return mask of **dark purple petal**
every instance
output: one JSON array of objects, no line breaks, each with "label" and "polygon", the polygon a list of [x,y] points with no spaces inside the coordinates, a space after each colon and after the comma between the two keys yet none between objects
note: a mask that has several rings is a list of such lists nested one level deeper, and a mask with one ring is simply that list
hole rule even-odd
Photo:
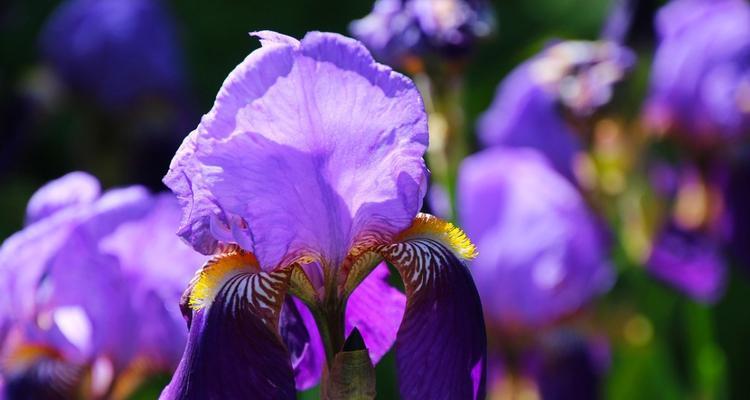
[{"label": "dark purple petal", "polygon": [[198,296],[197,291],[202,291],[200,300],[193,299],[193,306],[199,308],[193,312],[188,341],[183,357],[170,383],[162,393],[161,399],[239,399],[243,398],[272,399],[294,399],[296,395],[294,373],[287,348],[279,334],[279,316],[285,295],[289,275],[287,270],[272,272],[252,272],[248,267],[223,264],[237,260],[225,258],[208,264],[204,268],[202,278],[193,288],[192,296]]},{"label": "dark purple petal", "polygon": [[671,223],[657,238],[647,264],[651,274],[683,291],[695,299],[704,302],[715,302],[722,294],[725,283],[726,267],[720,252],[720,246],[717,240],[709,235],[702,232],[683,229]]},{"label": "dark purple petal", "polygon": [[464,263],[444,244],[432,238],[416,237],[383,248],[383,256],[399,270],[406,287],[407,299],[405,314],[397,335],[395,348],[400,391],[403,399],[484,399],[486,388],[486,335],[480,300],[470,273]]},{"label": "dark purple petal", "polygon": [[374,239],[387,240],[408,226],[420,207],[426,188],[426,171],[422,157],[427,140],[426,114],[419,94],[410,80],[375,61],[359,42],[335,34],[312,32],[299,41],[269,32],[260,32],[263,47],[255,51],[228,76],[218,95],[214,107],[185,141],[173,161],[164,182],[180,197],[185,216],[179,233],[204,253],[216,248],[216,242],[236,243],[257,255],[261,265],[270,267],[301,254],[323,259],[332,265],[340,264],[352,247]]},{"label": "dark purple petal", "polygon": [[596,349],[597,343],[589,343],[583,338],[571,332],[560,332],[544,339],[540,350],[539,359],[532,371],[537,382],[542,399],[549,400],[596,400],[601,398],[602,384],[607,365],[602,365],[602,360],[597,358]]},{"label": "dark purple petal", "polygon": [[0,368],[0,399],[17,400],[63,400],[76,398],[77,385],[83,377],[83,368],[77,365],[70,364],[61,359],[53,350],[33,345],[23,345],[15,351],[25,353],[18,361],[14,361],[14,353],[9,356]]}]

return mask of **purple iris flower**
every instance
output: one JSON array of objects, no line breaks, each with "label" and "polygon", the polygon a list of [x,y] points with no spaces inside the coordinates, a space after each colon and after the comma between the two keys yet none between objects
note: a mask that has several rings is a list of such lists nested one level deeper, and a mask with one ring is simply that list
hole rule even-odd
[{"label": "purple iris flower", "polygon": [[651,81],[651,93],[647,108],[647,117],[658,129],[703,142],[721,138],[728,139],[750,132],[750,4],[741,0],[675,0],[663,7],[657,15],[656,26],[660,41],[653,63]]},{"label": "purple iris flower", "polygon": [[[363,44],[336,34],[312,32],[300,40],[266,30],[252,34],[263,44],[230,73],[220,90],[213,108],[180,147],[164,180],[180,199],[185,214],[178,232],[199,251],[216,254],[187,289],[182,304],[190,329],[188,344],[177,371],[161,398],[237,398],[282,399],[295,398],[295,386],[302,389],[317,381],[323,358],[331,372],[342,354],[347,331],[359,332],[374,361],[394,343],[402,396],[407,399],[446,398],[484,398],[486,340],[480,300],[464,260],[474,257],[474,247],[459,229],[430,215],[418,214],[426,189],[428,175],[423,159],[428,140],[427,119],[421,97],[410,79],[374,61]],[[404,281],[407,298],[387,286],[385,261],[395,266]]]},{"label": "purple iris flower", "polygon": [[365,17],[352,23],[349,30],[360,40],[378,57],[390,63],[400,64],[407,56],[421,56],[434,52],[450,56],[458,56],[466,53],[479,38],[486,36],[492,31],[494,23],[490,6],[486,0],[376,0],[372,12]]},{"label": "purple iris flower", "polygon": [[577,117],[586,117],[611,100],[614,84],[621,80],[634,61],[634,54],[629,50],[611,41],[588,42],[582,41],[564,41],[550,46],[511,72],[498,88],[492,105],[481,117],[478,124],[479,139],[486,147],[499,145],[536,148],[545,154],[556,168],[568,177],[572,177],[573,158],[581,148],[581,140],[565,119],[565,111]]},{"label": "purple iris flower", "polygon": [[714,173],[702,172],[694,166],[673,166],[661,165],[655,168],[656,175],[654,181],[657,192],[673,203],[672,212],[656,236],[646,263],[648,271],[655,277],[673,286],[698,301],[710,303],[717,301],[722,295],[726,280],[727,266],[724,257],[726,231],[732,229],[725,224],[734,225],[727,215],[721,198],[726,186],[727,173],[714,171]]},{"label": "purple iris flower", "polygon": [[721,243],[716,237],[697,230],[686,229],[674,223],[670,223],[663,228],[653,245],[651,253],[647,262],[649,272],[656,277],[671,284],[695,299],[704,302],[715,302],[722,294],[725,282],[726,268],[722,253]]},{"label": "purple iris flower", "polygon": [[49,19],[40,37],[42,54],[44,58],[70,87],[95,99],[107,107],[118,108],[148,97],[172,99],[179,98],[183,91],[184,79],[181,50],[178,43],[173,20],[160,0],[67,0],[62,3]]},{"label": "purple iris flower", "polygon": [[[45,185],[32,196],[27,208],[27,226],[4,242],[0,250],[0,288],[6,295],[0,303],[0,349],[6,361],[0,369],[6,381],[5,390],[10,398],[69,398],[71,392],[100,395],[121,382],[118,378],[137,379],[142,375],[159,372],[169,373],[176,367],[187,338],[178,304],[184,286],[190,281],[196,266],[207,259],[174,237],[174,228],[180,221],[181,211],[174,197],[166,194],[154,196],[141,187],[114,189],[102,194],[97,179],[87,174],[75,171]],[[97,376],[90,388],[80,389],[85,370]]]},{"label": "purple iris flower", "polygon": [[480,252],[473,264],[472,269],[483,303],[489,326],[508,331],[546,326],[578,310],[592,298],[607,291],[613,283],[613,272],[607,260],[608,250],[603,230],[578,191],[570,182],[552,168],[543,155],[535,150],[497,147],[483,151],[467,158],[461,166],[458,184],[458,206],[459,216],[468,233],[476,242]]}]

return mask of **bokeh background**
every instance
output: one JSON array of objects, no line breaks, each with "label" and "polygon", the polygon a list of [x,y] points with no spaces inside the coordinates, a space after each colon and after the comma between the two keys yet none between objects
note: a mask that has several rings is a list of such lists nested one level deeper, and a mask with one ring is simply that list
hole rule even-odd
[{"label": "bokeh background", "polygon": [[[299,38],[312,29],[348,34],[349,23],[370,13],[372,2],[364,0],[211,1],[164,1],[175,25],[175,32],[184,52],[180,57],[184,75],[183,87],[169,101],[149,100],[132,107],[112,107],[95,98],[78,94],[55,76],[43,56],[42,29],[60,2],[52,0],[10,0],[0,3],[0,240],[21,229],[27,200],[39,186],[72,170],[83,170],[98,176],[105,188],[141,183],[156,191],[166,190],[160,182],[181,139],[198,124],[201,114],[209,110],[224,78],[259,43],[247,35],[250,30],[270,29]],[[739,268],[730,268],[725,294],[713,304],[700,303],[650,276],[616,244],[612,260],[619,274],[614,289],[594,302],[583,324],[592,324],[608,339],[608,364],[601,383],[605,399],[742,399],[750,396],[750,382],[745,375],[750,368],[750,276]],[[513,68],[542,49],[552,39],[597,39],[613,5],[607,0],[507,0],[492,2],[496,20],[495,33],[479,43],[467,60],[465,95],[462,103],[471,133],[478,115],[489,107],[498,84]],[[622,119],[638,120],[647,91],[655,41],[653,18],[662,1],[639,1],[625,42],[638,54],[637,64],[618,90],[611,106]],[[379,399],[397,398],[393,357],[389,355],[377,366]],[[167,378],[160,376],[139,391],[135,398],[154,398]],[[91,72],[106,59],[91,58]],[[317,398],[316,390],[302,394],[303,398]]]}]

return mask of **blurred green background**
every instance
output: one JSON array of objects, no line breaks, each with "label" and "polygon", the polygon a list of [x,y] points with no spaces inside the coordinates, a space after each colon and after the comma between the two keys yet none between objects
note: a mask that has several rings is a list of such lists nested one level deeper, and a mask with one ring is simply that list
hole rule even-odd
[{"label": "blurred green background", "polygon": [[[620,274],[614,290],[596,304],[597,318],[609,334],[612,347],[612,364],[604,386],[607,399],[750,399],[750,381],[743,375],[750,370],[750,314],[750,281],[733,270],[726,295],[714,306],[700,305],[647,276],[640,265],[629,265],[624,256],[614,255]],[[100,178],[105,187],[144,183],[159,191],[159,179],[167,171],[169,157],[134,152],[134,148],[117,138],[129,130],[114,118],[100,117],[87,103],[73,102],[59,105],[50,112],[29,111],[24,99],[40,77],[37,36],[42,24],[59,2],[48,0],[5,0],[0,7],[0,223],[0,240],[21,228],[26,202],[36,187],[71,170],[87,170]],[[220,0],[210,2],[182,0],[168,2],[179,24],[197,116],[209,110],[224,77],[258,44],[247,32],[267,28],[298,37],[311,30],[347,33],[348,23],[369,13],[371,1],[319,0],[256,1]],[[596,39],[611,4],[604,0],[509,0],[494,2],[498,28],[496,34],[478,46],[468,70],[465,108],[470,122],[490,104],[496,86],[509,71],[552,39]],[[642,2],[636,17],[634,42],[630,43],[639,53],[639,65],[617,99],[621,112],[630,117],[638,113],[648,77],[649,53],[653,48],[651,19],[660,2]],[[393,357],[389,355],[378,366],[378,398],[397,399]],[[145,157],[153,176],[145,177],[132,173],[127,166]],[[155,381],[136,396],[140,398],[155,398],[166,378]],[[315,390],[302,395],[306,400],[318,397]],[[613,321],[623,314],[628,316],[622,324]]]}]

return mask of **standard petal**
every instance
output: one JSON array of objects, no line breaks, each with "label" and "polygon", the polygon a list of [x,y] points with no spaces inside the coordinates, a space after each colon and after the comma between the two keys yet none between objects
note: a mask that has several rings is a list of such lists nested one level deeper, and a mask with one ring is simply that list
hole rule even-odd
[{"label": "standard petal", "polygon": [[381,262],[362,282],[354,291],[347,301],[345,325],[347,338],[355,327],[359,330],[369,351],[372,362],[376,364],[391,347],[395,341],[398,330],[403,317],[406,303],[406,296],[388,283],[389,272],[386,264]]},{"label": "standard petal", "polygon": [[72,172],[46,184],[36,191],[29,201],[26,211],[26,225],[29,225],[37,221],[53,214],[63,209],[80,205],[84,205],[92,203],[99,197],[101,189],[98,181],[95,177],[83,172]]},{"label": "standard petal", "polygon": [[463,261],[464,256],[473,257],[474,249],[460,230],[433,217],[420,214],[410,228],[399,236],[398,242],[381,248],[381,255],[399,270],[406,288],[407,302],[404,317],[396,338],[396,357],[401,395],[406,399],[484,399],[486,375],[486,335],[480,300],[470,273]]},{"label": "standard petal", "polygon": [[279,334],[279,318],[289,278],[289,271],[261,272],[253,256],[240,252],[222,256],[209,262],[204,268],[192,289],[190,303],[194,309],[187,346],[182,359],[170,383],[162,392],[161,399],[237,399],[244,398],[269,399],[295,399],[294,374],[288,351]]},{"label": "standard petal", "polygon": [[411,81],[387,67],[374,62],[367,50],[358,42],[335,34],[311,33],[298,43],[264,32],[261,37],[268,43],[254,52],[231,73],[223,85],[212,110],[184,143],[173,161],[164,182],[181,198],[185,214],[180,233],[202,252],[215,247],[215,240],[232,241],[255,253],[262,265],[275,266],[287,256],[303,252],[334,264],[342,261],[351,247],[369,239],[387,240],[408,226],[421,204],[426,182],[426,171],[422,158],[427,142],[426,116],[421,98]]}]

